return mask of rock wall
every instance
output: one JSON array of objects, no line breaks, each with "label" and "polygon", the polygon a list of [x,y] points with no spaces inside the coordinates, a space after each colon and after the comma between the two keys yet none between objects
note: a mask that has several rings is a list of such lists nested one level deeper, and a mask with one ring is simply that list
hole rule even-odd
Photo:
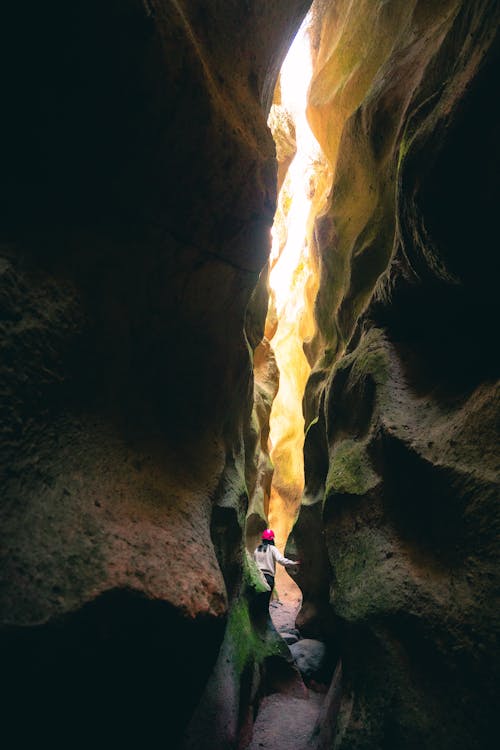
[{"label": "rock wall", "polygon": [[[258,447],[277,376],[268,359],[255,357],[265,385],[253,406],[252,358],[264,329],[269,232],[276,203],[276,151],[265,122],[279,68],[309,1],[96,0],[42,3],[31,0],[2,8],[2,168],[0,172],[1,590],[2,740],[15,730],[16,745],[178,747],[188,725],[187,746],[233,747],[246,727],[268,656],[280,651],[265,625],[262,593],[244,557],[243,528],[249,495],[267,482],[265,454]],[[306,495],[294,538],[304,562],[302,630],[335,640],[343,657],[344,688],[334,745],[344,748],[487,748],[495,684],[493,648],[497,469],[494,452],[498,414],[494,251],[498,142],[494,134],[499,9],[493,1],[338,2],[317,3],[316,58],[309,116],[333,171],[331,202],[316,224],[316,253],[322,279],[316,305],[318,333],[306,350],[315,367],[306,393]]]},{"label": "rock wall", "polygon": [[315,236],[321,279],[316,305],[318,355],[306,392],[305,496],[292,541],[304,561],[299,581],[305,597],[298,623],[304,633],[319,634],[336,642],[343,664],[343,697],[335,728],[334,748],[384,748],[481,749],[492,746],[497,688],[498,580],[498,349],[495,345],[498,308],[494,274],[499,151],[494,122],[499,110],[492,97],[499,63],[498,2],[346,2],[316,3],[315,69],[310,90],[310,121],[334,172],[328,210],[317,218]]},{"label": "rock wall", "polygon": [[[158,740],[175,747],[205,687],[222,642],[228,608],[242,587],[242,532],[253,453],[245,443],[252,411],[252,351],[259,337],[246,311],[267,259],[276,195],[275,146],[265,123],[279,67],[308,6],[307,0],[283,2],[162,0],[90,0],[68,4],[30,2],[2,7],[2,168],[0,178],[0,325],[2,536],[1,638],[3,683],[9,690],[2,733],[16,730],[18,747],[42,743],[67,747],[77,727],[81,741],[153,747]],[[256,320],[265,316],[266,294],[258,298]]]},{"label": "rock wall", "polygon": [[[250,343],[254,348],[253,365],[254,387],[252,416],[249,433],[246,438],[247,455],[253,450],[253,460],[247,460],[246,482],[249,496],[249,500],[245,527],[247,548],[252,553],[258,543],[262,532],[269,524],[268,517],[272,484],[274,475],[274,466],[270,456],[269,442],[271,409],[279,387],[280,372],[271,342],[276,333],[278,324],[273,296],[269,284],[270,260],[262,272],[247,310],[246,326]],[[277,174],[277,204],[273,225],[276,232],[276,215],[282,210],[280,194],[287,172],[296,152],[295,126],[291,114],[280,104],[280,79],[278,78],[274,96],[274,102],[269,113],[268,124],[276,146]],[[286,240],[286,225],[284,219],[280,223],[280,253]]]}]

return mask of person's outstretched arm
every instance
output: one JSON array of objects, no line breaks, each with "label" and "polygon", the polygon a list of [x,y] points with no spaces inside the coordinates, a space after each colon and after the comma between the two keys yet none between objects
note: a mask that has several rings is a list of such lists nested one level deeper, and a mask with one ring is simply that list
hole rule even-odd
[{"label": "person's outstretched arm", "polygon": [[272,553],[276,561],[285,567],[292,566],[298,566],[300,561],[294,561],[287,558],[282,555],[277,548],[273,546],[272,549]]}]

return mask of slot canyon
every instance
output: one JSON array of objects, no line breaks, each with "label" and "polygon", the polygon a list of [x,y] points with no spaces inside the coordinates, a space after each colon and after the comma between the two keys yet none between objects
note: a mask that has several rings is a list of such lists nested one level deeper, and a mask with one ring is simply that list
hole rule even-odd
[{"label": "slot canyon", "polygon": [[[0,196],[0,658],[2,683],[0,741],[7,750],[86,747],[191,750],[486,750],[497,746],[499,601],[499,390],[497,257],[499,24],[500,0],[78,0],[29,1],[1,6],[2,94]],[[270,524],[285,557],[301,561],[296,572],[280,572],[277,601],[263,583],[251,553]],[[289,642],[269,614],[287,609],[283,592],[294,580],[299,592]],[[316,668],[302,669],[294,649],[302,644],[323,649]],[[285,61],[299,39],[305,54],[287,74]]]}]

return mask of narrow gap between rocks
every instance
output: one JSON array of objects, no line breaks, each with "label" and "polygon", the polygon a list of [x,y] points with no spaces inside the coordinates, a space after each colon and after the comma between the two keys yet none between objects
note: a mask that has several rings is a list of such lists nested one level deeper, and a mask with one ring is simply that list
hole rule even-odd
[{"label": "narrow gap between rocks", "polygon": [[302,410],[302,400],[307,379],[311,370],[302,346],[314,333],[313,306],[317,282],[317,271],[310,249],[308,226],[314,192],[315,170],[320,160],[319,146],[308,126],[306,115],[307,88],[312,74],[307,16],[284,61],[269,121],[277,145],[279,198],[272,233],[269,282],[270,292],[267,328],[279,371],[279,387],[270,414],[270,454],[274,469],[269,506],[269,521],[276,534],[278,548],[284,546],[298,512],[304,486],[304,420]]},{"label": "narrow gap between rocks", "polygon": [[[276,533],[276,546],[284,554],[287,540],[299,511],[304,485],[304,424],[302,400],[307,379],[311,370],[303,346],[314,334],[313,306],[318,284],[318,272],[311,248],[312,210],[319,200],[318,175],[324,172],[324,159],[306,119],[307,93],[312,71],[308,29],[310,18],[306,17],[283,64],[269,120],[277,148],[279,198],[272,234],[269,281],[269,309],[265,329],[279,370],[279,386],[270,415],[269,453],[274,468],[268,507],[268,525]],[[288,665],[281,658],[267,664],[265,697],[260,702],[248,750],[271,749],[304,750],[315,732],[330,676],[320,679],[325,660],[325,646],[318,640],[302,639],[294,623],[302,602],[301,591],[293,579],[293,570],[277,565],[276,584],[269,606],[270,615],[275,628],[290,648],[291,659]]]}]

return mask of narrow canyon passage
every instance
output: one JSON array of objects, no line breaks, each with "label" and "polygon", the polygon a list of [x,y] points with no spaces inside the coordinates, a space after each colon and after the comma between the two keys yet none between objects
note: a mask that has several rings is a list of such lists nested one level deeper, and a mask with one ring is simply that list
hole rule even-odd
[{"label": "narrow canyon passage", "polygon": [[[498,256],[500,0],[73,0],[1,4],[0,233],[0,662],[2,673],[0,744],[5,748],[194,750],[483,750],[496,747],[500,668],[499,445],[500,399]],[[267,526],[276,530],[278,549],[301,564],[293,574],[278,568],[277,595],[272,601],[252,555]],[[306,17],[311,55],[298,57]]]},{"label": "narrow canyon passage", "polygon": [[309,341],[314,333],[313,303],[318,284],[318,270],[309,246],[311,208],[318,181],[318,173],[322,165],[320,148],[309,128],[306,117],[307,93],[312,73],[311,52],[308,31],[311,21],[307,15],[288,53],[281,70],[273,106],[268,121],[277,144],[278,167],[281,186],[273,228],[269,278],[270,296],[266,326],[279,371],[279,385],[270,414],[270,455],[274,468],[269,507],[269,519],[277,534],[278,544],[283,546],[298,513],[304,486],[303,452],[304,436],[304,421],[302,403],[306,384],[311,368],[304,352],[304,342]]},{"label": "narrow canyon passage", "polygon": [[[269,281],[269,308],[265,325],[267,356],[275,357],[280,378],[269,416],[269,452],[273,470],[267,515],[268,524],[275,532],[277,545],[282,553],[298,513],[304,488],[303,446],[304,442],[304,421],[302,403],[306,384],[311,368],[304,352],[304,344],[312,339],[314,331],[313,304],[318,285],[318,267],[310,251],[313,198],[316,211],[324,198],[319,193],[326,170],[326,164],[320,148],[309,127],[306,119],[307,93],[312,73],[311,48],[309,30],[312,20],[308,14],[297,34],[281,69],[268,122],[276,142],[278,165],[278,204],[272,234]],[[302,603],[302,592],[295,582],[295,569],[278,566],[269,609],[273,626],[288,645],[295,665],[287,679],[278,680],[260,702],[253,726],[249,750],[269,749],[305,750],[311,746],[332,673],[325,666],[325,645],[322,641],[301,638],[295,622]]]}]

